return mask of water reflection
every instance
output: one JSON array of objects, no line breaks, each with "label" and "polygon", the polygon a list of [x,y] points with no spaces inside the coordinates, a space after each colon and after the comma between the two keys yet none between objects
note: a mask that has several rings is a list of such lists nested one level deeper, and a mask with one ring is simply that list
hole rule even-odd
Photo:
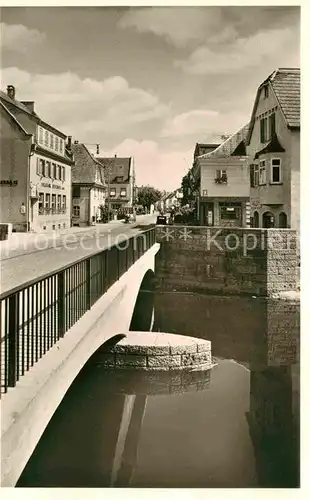
[{"label": "water reflection", "polygon": [[[98,365],[95,356],[72,385],[52,419],[21,477],[17,486],[129,487],[297,487],[299,480],[299,307],[281,302],[230,298],[223,309],[223,298],[197,297],[174,297],[180,307],[177,311],[167,296],[157,300],[154,329],[200,336],[211,340],[213,355],[218,358],[218,365],[209,372],[184,373],[108,372]],[[195,314],[186,317],[190,304]],[[163,310],[158,312],[159,301]]]}]

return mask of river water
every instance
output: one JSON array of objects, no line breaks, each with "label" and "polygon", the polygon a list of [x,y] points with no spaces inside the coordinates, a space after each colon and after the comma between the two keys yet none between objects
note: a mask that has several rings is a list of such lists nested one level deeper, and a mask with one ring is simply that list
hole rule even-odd
[{"label": "river water", "polygon": [[217,364],[212,370],[195,374],[165,373],[107,372],[94,356],[72,384],[50,422],[21,476],[17,487],[85,487],[244,488],[271,487],[294,488],[299,486],[299,312],[298,306],[253,298],[233,298],[211,297],[194,294],[157,294],[155,298],[155,313],[154,330],[193,335],[211,340],[212,352]]}]

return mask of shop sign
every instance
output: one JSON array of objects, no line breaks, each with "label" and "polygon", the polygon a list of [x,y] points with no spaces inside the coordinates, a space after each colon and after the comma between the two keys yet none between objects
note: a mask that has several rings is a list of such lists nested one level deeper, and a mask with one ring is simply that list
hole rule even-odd
[{"label": "shop sign", "polygon": [[18,182],[17,180],[0,180],[0,185],[4,185],[15,186],[19,183]]}]

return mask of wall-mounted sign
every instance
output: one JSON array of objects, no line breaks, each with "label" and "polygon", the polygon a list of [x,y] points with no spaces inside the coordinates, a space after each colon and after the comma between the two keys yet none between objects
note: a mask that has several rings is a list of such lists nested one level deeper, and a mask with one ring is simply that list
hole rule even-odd
[{"label": "wall-mounted sign", "polygon": [[17,180],[0,180],[0,185],[4,185],[15,186],[19,183],[18,182]]}]

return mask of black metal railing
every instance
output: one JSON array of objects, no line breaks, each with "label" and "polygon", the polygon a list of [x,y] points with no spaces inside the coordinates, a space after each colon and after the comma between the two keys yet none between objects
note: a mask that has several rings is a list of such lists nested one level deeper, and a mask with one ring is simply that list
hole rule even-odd
[{"label": "black metal railing", "polygon": [[7,392],[8,387],[14,387],[21,376],[31,368],[96,302],[155,242],[155,228],[152,228],[101,251],[73,263],[38,279],[33,280],[5,293],[0,296],[1,354],[0,358],[1,374],[1,393]]}]

